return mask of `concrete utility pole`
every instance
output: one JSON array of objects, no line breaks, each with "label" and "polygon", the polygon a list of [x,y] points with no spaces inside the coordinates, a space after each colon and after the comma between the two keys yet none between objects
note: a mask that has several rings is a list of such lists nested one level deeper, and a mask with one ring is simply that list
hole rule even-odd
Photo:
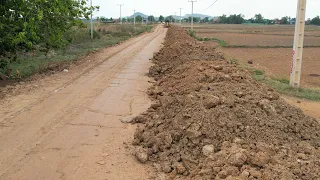
[{"label": "concrete utility pole", "polygon": [[173,17],[175,24],[176,22],[177,12],[174,12],[175,16],[174,19]]},{"label": "concrete utility pole", "polygon": [[302,63],[303,48],[304,36],[305,24],[306,4],[307,0],[298,0],[297,11],[296,21],[295,32],[293,50],[293,57],[291,70],[290,79],[290,86],[296,87],[299,88],[300,86],[301,71]]},{"label": "concrete utility pole", "polygon": [[124,6],[124,4],[118,4],[118,5],[120,8],[120,24],[122,24],[122,6]]},{"label": "concrete utility pole", "polygon": [[182,25],[182,16],[181,12],[183,8],[179,8],[180,10],[180,25]]},{"label": "concrete utility pole", "polygon": [[189,0],[187,1],[192,3],[192,10],[191,23],[191,29],[193,32],[193,12],[194,2],[197,2],[197,0]]},{"label": "concrete utility pole", "polygon": [[[93,18],[92,20],[93,16],[93,11],[91,14],[90,26],[91,32],[91,39],[93,39]],[[91,9],[92,7],[92,0],[90,1]]]},{"label": "concrete utility pole", "polygon": [[136,25],[136,13],[135,15],[136,11],[134,8],[134,25]]}]

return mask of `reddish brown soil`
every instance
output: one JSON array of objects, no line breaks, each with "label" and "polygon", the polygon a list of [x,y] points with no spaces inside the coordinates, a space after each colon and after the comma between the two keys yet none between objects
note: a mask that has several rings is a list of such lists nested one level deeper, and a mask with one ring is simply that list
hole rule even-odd
[{"label": "reddish brown soil", "polygon": [[[203,32],[210,33],[241,33],[260,34],[264,34],[285,35],[291,35],[293,36],[295,28],[295,26],[293,25],[246,25],[224,24],[213,24],[211,25],[198,25],[195,27],[195,31],[201,33],[205,33]],[[320,36],[320,27],[308,25],[305,30],[305,35],[308,36]]]},{"label": "reddish brown soil", "polygon": [[136,155],[142,161],[148,160],[153,163],[158,170],[164,172],[159,177],[163,178],[168,177],[174,179],[307,179],[320,179],[320,125],[315,119],[305,116],[300,109],[290,106],[273,90],[253,80],[248,72],[239,69],[226,60],[214,48],[198,43],[188,36],[187,32],[177,27],[173,27],[169,29],[164,47],[153,59],[155,64],[150,70],[150,75],[154,77],[156,81],[153,87],[149,90],[149,94],[155,101],[148,111],[140,116],[133,119],[136,123],[144,123],[135,134],[134,145],[140,145]]},{"label": "reddish brown soil", "polygon": [[[221,50],[229,56],[229,58],[233,58],[239,60],[241,64],[247,64],[248,60],[252,60],[254,62],[254,66],[259,69],[265,70],[268,74],[272,74],[278,76],[289,78],[290,69],[292,60],[292,48],[277,48],[267,49],[245,48],[229,48]],[[320,87],[320,59],[319,60],[320,54],[320,48],[304,48],[303,60],[302,75],[301,79],[302,81],[302,85],[306,87]],[[319,76],[315,76],[318,74]]]},{"label": "reddish brown soil", "polygon": [[[247,34],[255,34],[272,35],[291,36],[293,37],[294,33],[294,30],[286,31],[272,31],[256,30],[246,30],[228,29],[223,29],[225,30],[219,29],[197,29],[196,31],[200,36],[202,32],[203,33],[210,33],[211,36],[213,36],[218,33],[228,33]],[[320,31],[305,31],[305,36],[314,37],[320,37]]]},{"label": "reddish brown soil", "polygon": [[[293,42],[294,38],[293,36],[271,35],[257,34],[251,34],[229,33],[197,33],[197,36],[202,37],[211,37],[220,39],[226,41],[227,44],[232,45],[237,45],[256,46],[293,46]],[[310,46],[320,46],[320,37],[311,37],[307,36],[306,38],[305,36],[304,44]]]}]

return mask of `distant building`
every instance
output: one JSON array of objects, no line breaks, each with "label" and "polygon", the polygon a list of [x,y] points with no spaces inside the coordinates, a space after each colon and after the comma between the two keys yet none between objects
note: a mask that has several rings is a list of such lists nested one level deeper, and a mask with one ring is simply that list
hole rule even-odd
[{"label": "distant building", "polygon": [[291,25],[296,23],[296,20],[295,19],[291,19],[289,22],[290,25],[291,23]]},{"label": "distant building", "polygon": [[142,22],[142,24],[148,24],[148,18],[147,17],[143,17]]},{"label": "distant building", "polygon": [[216,16],[218,17],[215,17],[212,19],[212,23],[220,23],[220,17]]},{"label": "distant building", "polygon": [[281,20],[279,19],[275,19],[274,22],[274,24],[281,24]]}]

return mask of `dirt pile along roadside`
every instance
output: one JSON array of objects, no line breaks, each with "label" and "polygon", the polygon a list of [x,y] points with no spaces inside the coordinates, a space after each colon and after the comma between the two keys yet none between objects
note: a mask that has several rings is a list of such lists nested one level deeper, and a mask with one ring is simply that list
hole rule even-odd
[{"label": "dirt pile along roadside", "polygon": [[320,179],[320,125],[315,119],[305,116],[302,111],[289,105],[280,98],[278,94],[271,89],[253,80],[248,72],[238,68],[226,60],[212,48],[197,42],[189,36],[187,32],[175,26],[169,29],[163,49],[155,55],[153,60],[155,64],[150,70],[150,75],[156,79],[156,83],[148,92],[155,102],[148,111],[132,120],[137,123],[143,123],[135,134],[134,143],[137,147],[137,157],[143,162],[147,161],[153,162],[157,169],[163,173],[160,177],[166,176],[175,179],[297,179]]}]

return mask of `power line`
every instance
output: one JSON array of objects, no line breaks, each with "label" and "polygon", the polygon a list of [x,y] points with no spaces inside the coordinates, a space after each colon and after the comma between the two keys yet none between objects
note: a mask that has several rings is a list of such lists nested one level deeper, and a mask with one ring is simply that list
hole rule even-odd
[{"label": "power line", "polygon": [[207,8],[201,11],[205,11],[212,7],[218,0],[217,0]]}]

